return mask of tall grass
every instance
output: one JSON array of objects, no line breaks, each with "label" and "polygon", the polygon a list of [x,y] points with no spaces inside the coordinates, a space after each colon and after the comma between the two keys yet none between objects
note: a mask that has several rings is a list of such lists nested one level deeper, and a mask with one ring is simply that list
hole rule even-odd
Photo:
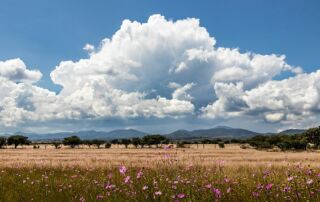
[{"label": "tall grass", "polygon": [[245,165],[234,168],[218,165],[210,167],[192,166],[182,166],[171,164],[160,166],[157,168],[142,168],[125,166],[110,168],[100,168],[96,169],[90,168],[71,167],[67,168],[3,168],[0,172],[0,201],[96,201],[100,200],[105,201],[320,201],[320,170],[300,165],[293,165],[286,167],[263,166],[251,168]]}]

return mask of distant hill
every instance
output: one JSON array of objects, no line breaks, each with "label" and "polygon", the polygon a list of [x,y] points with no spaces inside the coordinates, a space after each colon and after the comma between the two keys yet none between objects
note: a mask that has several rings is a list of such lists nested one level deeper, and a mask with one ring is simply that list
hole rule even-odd
[{"label": "distant hill", "polygon": [[[209,138],[207,139],[222,138],[236,138],[243,139],[252,137],[256,135],[274,135],[279,133],[259,133],[244,129],[238,128],[234,128],[226,126],[219,126],[210,129],[190,130],[178,130],[173,132],[165,135],[170,139],[175,140],[191,140]],[[106,140],[127,138],[138,137],[144,137],[147,133],[138,130],[132,129],[117,129],[119,130],[107,131],[99,131],[91,130],[87,131],[71,132],[66,132],[52,133],[42,134],[30,133],[18,132],[14,134],[17,134],[27,136],[31,140],[60,140],[66,137],[74,135],[78,136],[82,139],[102,139]],[[278,134],[284,134],[289,135],[296,134],[300,134],[306,131],[305,129],[289,129],[281,132]]]},{"label": "distant hill", "polygon": [[254,136],[260,134],[252,131],[243,129],[227,127],[225,126],[220,126],[213,128],[209,129],[205,129],[189,131],[185,130],[178,130],[167,135],[168,138],[177,140],[182,139],[186,139],[207,138],[246,138]]},{"label": "distant hill", "polygon": [[299,134],[303,133],[307,130],[305,129],[289,129],[287,130],[282,131],[278,134],[284,134],[288,135]]},{"label": "distant hill", "polygon": [[70,132],[62,132],[56,133],[40,134],[28,133],[18,132],[14,134],[16,134],[23,135],[29,137],[30,140],[60,140],[66,137],[70,136],[75,135],[81,138],[82,139],[100,139],[109,140],[117,138],[121,139],[122,138],[142,137],[143,136],[147,134],[144,132],[132,129],[118,129],[120,130],[115,130],[107,132],[103,131],[96,131],[92,130],[88,131]]}]

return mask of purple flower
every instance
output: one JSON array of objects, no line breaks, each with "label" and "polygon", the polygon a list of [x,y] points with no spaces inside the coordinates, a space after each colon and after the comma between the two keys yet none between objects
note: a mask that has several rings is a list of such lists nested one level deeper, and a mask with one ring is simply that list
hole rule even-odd
[{"label": "purple flower", "polygon": [[285,187],[284,187],[283,191],[287,193],[288,192],[291,190],[291,187],[287,186]]},{"label": "purple flower", "polygon": [[143,190],[147,190],[148,188],[147,184],[146,186],[145,184],[142,189]]},{"label": "purple flower", "polygon": [[210,184],[205,185],[206,188],[211,189],[212,185]]},{"label": "purple flower", "polygon": [[119,171],[122,175],[125,175],[127,170],[128,169],[124,166],[120,166]]},{"label": "purple flower", "polygon": [[292,176],[290,177],[289,177],[286,179],[290,182],[295,178]]},{"label": "purple flower", "polygon": [[138,172],[136,178],[139,179],[141,178],[143,174],[142,170],[138,170],[140,171]]},{"label": "purple flower", "polygon": [[266,190],[271,190],[273,186],[273,184],[271,183],[269,183],[265,186]]},{"label": "purple flower", "polygon": [[311,185],[314,181],[312,179],[308,179],[306,183],[308,184],[306,185]]},{"label": "purple flower", "polygon": [[116,187],[115,185],[108,183],[105,187],[105,189],[112,189]]},{"label": "purple flower", "polygon": [[162,192],[161,191],[157,191],[154,193],[157,197],[158,196],[162,195]]},{"label": "purple flower", "polygon": [[182,199],[186,197],[186,195],[185,194],[181,193],[176,196],[180,199]]},{"label": "purple flower", "polygon": [[258,197],[261,195],[257,192],[252,192],[252,195],[257,198]]},{"label": "purple flower", "polygon": [[130,178],[132,178],[130,176],[126,176],[125,180],[124,178],[124,183],[126,183],[126,184],[130,182]]},{"label": "purple flower", "polygon": [[215,188],[212,189],[212,190],[215,195],[216,198],[221,198],[221,191],[219,189]]},{"label": "purple flower", "polygon": [[96,196],[97,201],[98,200],[102,200],[104,198],[103,195],[100,194]]}]

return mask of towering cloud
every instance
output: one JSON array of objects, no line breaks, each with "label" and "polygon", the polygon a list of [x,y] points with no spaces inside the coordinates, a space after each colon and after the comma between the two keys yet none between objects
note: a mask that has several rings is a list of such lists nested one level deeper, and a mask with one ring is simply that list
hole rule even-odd
[{"label": "towering cloud", "polygon": [[[62,86],[61,92],[57,94],[36,86],[36,82],[41,78],[41,72],[33,70],[28,70],[20,59],[11,60],[0,62],[0,119],[3,125],[14,125],[22,122],[68,120],[89,120],[117,118],[123,120],[143,117],[164,118],[169,117],[177,119],[190,117],[200,119],[230,118],[243,116],[256,118],[266,122],[285,124],[293,124],[302,119],[312,117],[316,119],[319,108],[319,71],[308,74],[303,72],[302,68],[292,66],[286,63],[284,55],[264,55],[248,52],[242,53],[237,49],[215,47],[216,40],[211,37],[205,28],[201,27],[198,19],[190,18],[174,21],[166,20],[162,15],[151,15],[147,22],[143,23],[128,20],[124,20],[120,28],[111,38],[107,38],[102,41],[98,48],[88,44],[83,48],[89,52],[89,57],[78,61],[62,61],[51,73],[51,79],[56,84]],[[286,71],[291,73],[292,77],[281,80],[274,79]]]}]

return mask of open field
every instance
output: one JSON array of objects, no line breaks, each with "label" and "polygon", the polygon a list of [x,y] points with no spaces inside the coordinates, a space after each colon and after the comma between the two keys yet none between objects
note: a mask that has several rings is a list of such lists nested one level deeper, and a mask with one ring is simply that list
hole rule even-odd
[{"label": "open field", "polygon": [[266,166],[270,164],[274,166],[285,166],[289,164],[295,164],[300,163],[314,167],[320,167],[320,152],[274,152],[260,151],[253,149],[242,149],[237,145],[226,145],[226,148],[222,149],[215,145],[204,145],[199,144],[198,146],[192,144],[191,148],[179,149],[158,149],[152,148],[138,149],[130,148],[126,149],[121,145],[119,146],[113,145],[111,149],[99,149],[89,148],[84,146],[79,149],[70,149],[67,147],[60,149],[55,149],[50,145],[47,146],[41,145],[40,149],[34,149],[30,146],[22,149],[4,149],[0,150],[0,167],[32,167],[36,166],[45,167],[67,167],[74,166],[87,168],[108,167],[123,165],[127,165],[133,167],[153,167],[170,162],[181,165],[213,166],[218,163],[227,166]]},{"label": "open field", "polygon": [[269,152],[250,149],[240,149],[238,145],[228,145],[223,149],[210,145],[205,145],[204,150],[202,145],[194,145],[190,148],[180,149],[143,149],[125,148],[114,146],[110,149],[96,149],[90,148],[71,149],[67,148],[57,149],[47,145],[46,150],[42,144],[41,149],[34,149],[30,147],[22,149],[0,149],[0,201],[136,201],[320,201],[320,153],[314,152]]}]

